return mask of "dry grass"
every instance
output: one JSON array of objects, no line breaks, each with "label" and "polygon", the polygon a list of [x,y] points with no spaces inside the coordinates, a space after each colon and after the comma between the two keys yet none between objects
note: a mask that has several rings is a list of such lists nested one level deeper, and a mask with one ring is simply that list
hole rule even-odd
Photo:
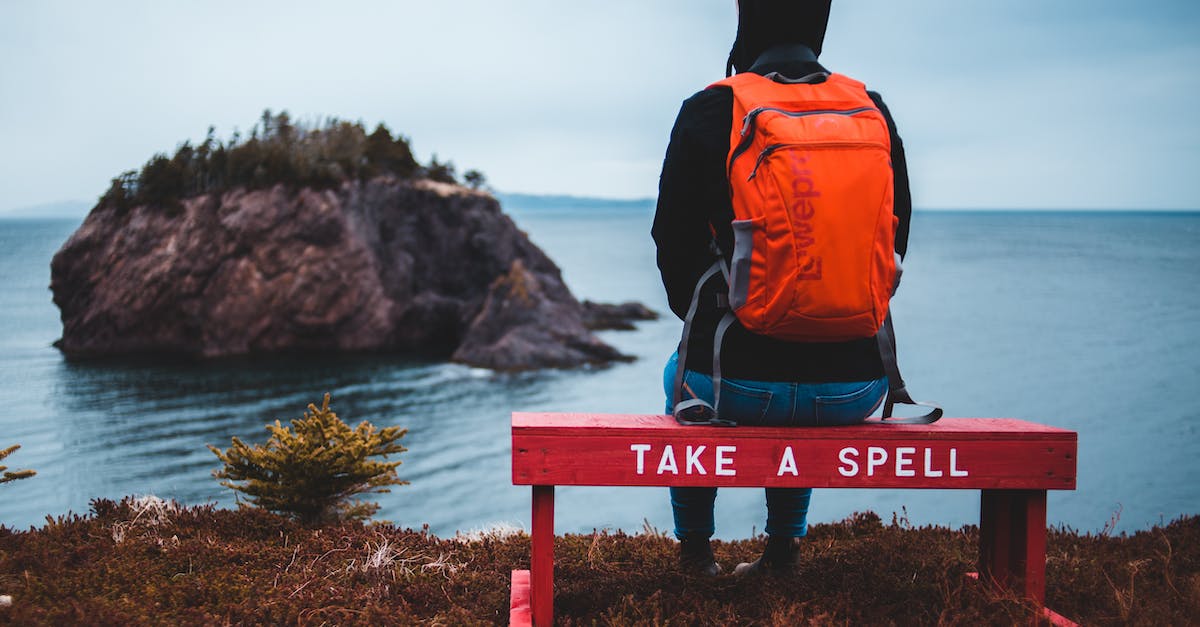
[{"label": "dry grass", "polygon": [[[0,597],[11,597],[11,605],[0,604],[0,624],[33,625],[285,624],[440,625],[502,624],[507,622],[509,573],[528,566],[529,536],[507,525],[442,540],[425,532],[353,523],[308,528],[267,512],[179,506],[150,496],[121,502],[95,501],[91,515],[55,518],[39,529],[21,532],[0,527]],[[600,531],[560,537],[556,543],[556,609],[560,624],[571,625],[1029,624],[1037,611],[1013,596],[993,594],[965,576],[975,568],[976,529],[914,528],[901,518],[885,525],[875,514],[861,514],[840,523],[813,525],[803,548],[803,566],[795,576],[742,580],[728,576],[709,581],[675,572],[676,542],[651,527],[636,535]],[[1191,517],[1133,535],[1079,534],[1061,528],[1050,533],[1047,568],[1048,606],[1083,624],[1191,624],[1200,613],[1200,518]],[[728,568],[760,552],[761,539],[714,543],[717,559]]]}]

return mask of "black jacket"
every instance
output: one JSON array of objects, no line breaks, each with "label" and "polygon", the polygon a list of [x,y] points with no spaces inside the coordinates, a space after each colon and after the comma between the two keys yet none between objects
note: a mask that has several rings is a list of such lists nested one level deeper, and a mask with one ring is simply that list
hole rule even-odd
[{"label": "black jacket", "polygon": [[[729,225],[733,217],[726,170],[732,119],[733,95],[729,87],[715,87],[698,92],[683,103],[671,135],[661,175],[657,210],[651,233],[657,246],[658,265],[672,311],[682,319],[686,315],[697,279],[712,263],[710,223],[721,251],[732,251],[732,231]],[[751,333],[736,323],[725,335],[721,364],[723,376],[738,379],[807,382],[862,381],[878,378],[884,374],[875,338],[829,343],[804,343],[786,342]],[[711,374],[713,333],[724,311],[717,307],[716,294],[726,288],[722,280],[710,280],[701,300],[688,347],[687,369]],[[903,146],[890,113],[878,93],[868,92],[887,120],[891,136],[891,155],[895,181],[894,210],[899,219],[895,247],[902,256],[906,251],[911,211],[911,199]],[[756,65],[750,70],[763,75],[775,71],[792,78],[826,70],[814,61],[781,61]]]}]

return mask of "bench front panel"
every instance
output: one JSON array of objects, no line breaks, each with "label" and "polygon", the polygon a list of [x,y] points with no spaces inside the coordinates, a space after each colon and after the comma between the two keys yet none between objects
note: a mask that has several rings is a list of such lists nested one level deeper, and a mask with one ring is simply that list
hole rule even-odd
[{"label": "bench front panel", "polygon": [[878,425],[789,429],[750,427],[680,427],[668,416],[640,416],[564,414],[513,414],[513,484],[521,485],[706,486],[735,487],[940,488],[949,489],[1075,489],[1076,433],[1010,419],[944,419],[933,425]]}]

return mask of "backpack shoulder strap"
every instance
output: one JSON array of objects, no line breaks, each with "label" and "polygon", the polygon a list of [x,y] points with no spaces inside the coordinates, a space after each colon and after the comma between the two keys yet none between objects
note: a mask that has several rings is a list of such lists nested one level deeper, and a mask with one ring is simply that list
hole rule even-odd
[{"label": "backpack shoulder strap", "polygon": [[[881,421],[886,424],[930,424],[940,419],[943,414],[942,408],[934,403],[914,401],[907,391],[898,367],[892,317],[890,311],[876,336],[884,369],[888,379],[888,390],[885,400]],[[892,411],[896,403],[920,406],[931,409],[927,413],[917,416],[901,418],[892,418]]]},{"label": "backpack shoulder strap", "polygon": [[734,426],[732,422],[720,419],[716,408],[719,404],[720,384],[719,356],[720,344],[725,330],[732,321],[732,313],[727,313],[720,323],[714,346],[714,403],[710,404],[694,395],[689,399],[683,399],[685,373],[687,360],[688,345],[693,323],[698,308],[702,287],[711,279],[720,273],[728,282],[728,270],[722,257],[718,257],[697,281],[689,308],[685,317],[681,340],[677,352],[677,365],[673,388],[672,414],[681,425],[701,425]]}]

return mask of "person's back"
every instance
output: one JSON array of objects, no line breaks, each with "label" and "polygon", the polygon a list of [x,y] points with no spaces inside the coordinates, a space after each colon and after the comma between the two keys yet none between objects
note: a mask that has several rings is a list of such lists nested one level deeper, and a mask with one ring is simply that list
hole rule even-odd
[{"label": "person's back", "polygon": [[[691,322],[678,351],[670,357],[663,375],[667,414],[687,402],[719,406],[720,418],[741,425],[805,426],[851,424],[865,420],[882,402],[889,386],[875,336],[794,341],[751,331],[729,313],[729,287],[719,274],[701,282],[720,254],[728,265],[734,261],[735,237],[731,223],[736,218],[728,174],[734,123],[735,98],[730,86],[720,84],[701,91],[684,102],[676,121],[664,162],[653,232],[658,252],[658,264],[672,311]],[[796,81],[830,72],[818,62],[829,13],[829,2],[787,2],[779,0],[741,0],[737,35],[726,70]],[[768,568],[788,569],[795,563],[795,539],[806,534],[810,489],[766,489],[768,547],[761,559],[738,567],[737,574]],[[714,575],[720,572],[707,543],[714,531],[713,511],[716,488],[672,488],[671,493],[676,535],[681,541],[681,564],[685,570]],[[906,251],[911,204],[904,150],[890,114],[879,95],[868,91],[864,96],[885,122],[892,173],[891,210],[895,217],[893,250],[902,257]]]}]

